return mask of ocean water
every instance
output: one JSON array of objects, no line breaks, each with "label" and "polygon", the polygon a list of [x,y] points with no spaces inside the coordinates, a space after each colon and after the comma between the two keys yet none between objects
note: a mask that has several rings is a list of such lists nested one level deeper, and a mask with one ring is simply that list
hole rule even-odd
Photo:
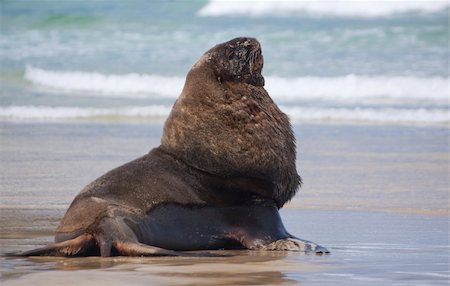
[{"label": "ocean water", "polygon": [[69,120],[105,118],[120,120],[126,119],[163,120],[183,87],[185,75],[201,54],[216,44],[238,36],[253,36],[261,42],[265,61],[264,73],[268,92],[294,122],[344,122],[421,125],[445,125],[450,122],[449,107],[449,5],[447,1],[388,1],[366,2],[360,1],[310,2],[280,1],[129,1],[68,1],[56,4],[52,1],[1,1],[1,23],[0,120]]}]

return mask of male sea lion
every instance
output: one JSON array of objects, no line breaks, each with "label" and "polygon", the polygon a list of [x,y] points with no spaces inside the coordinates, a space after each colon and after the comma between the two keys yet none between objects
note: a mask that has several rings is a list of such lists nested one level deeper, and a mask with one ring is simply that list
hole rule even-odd
[{"label": "male sea lion", "polygon": [[70,206],[56,231],[55,243],[36,249],[18,253],[25,256],[36,255],[85,256],[90,255],[108,256],[113,255],[142,256],[165,255],[183,255],[182,251],[194,250],[235,249],[288,250],[321,253],[328,253],[326,249],[311,242],[296,238],[287,232],[277,210],[293,197],[301,182],[295,163],[296,158],[295,139],[287,116],[279,110],[264,88],[264,79],[262,75],[263,59],[259,42],[252,38],[237,38],[216,46],[205,53],[189,71],[184,88],[165,123],[161,145],[142,157],[110,171],[84,188]]}]

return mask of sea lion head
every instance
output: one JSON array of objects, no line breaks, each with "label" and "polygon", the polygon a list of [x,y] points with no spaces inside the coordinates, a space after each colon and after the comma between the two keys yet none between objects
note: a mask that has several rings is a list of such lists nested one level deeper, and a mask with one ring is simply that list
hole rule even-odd
[{"label": "sea lion head", "polygon": [[279,208],[293,197],[301,182],[296,170],[296,155],[295,138],[288,117],[277,107],[264,88],[264,79],[262,75],[263,59],[260,43],[256,39],[241,37],[215,46],[202,55],[188,73],[183,91],[175,103],[170,114],[165,123],[161,144],[161,148],[183,162],[202,171],[232,182],[245,178],[258,183],[247,187],[248,191],[273,199]]},{"label": "sea lion head", "polygon": [[232,81],[246,83],[256,86],[264,86],[264,78],[261,74],[263,66],[263,58],[260,44],[256,39],[252,38],[239,37],[224,43],[217,45],[204,54],[210,57],[210,62],[214,65],[216,74],[222,81]]}]

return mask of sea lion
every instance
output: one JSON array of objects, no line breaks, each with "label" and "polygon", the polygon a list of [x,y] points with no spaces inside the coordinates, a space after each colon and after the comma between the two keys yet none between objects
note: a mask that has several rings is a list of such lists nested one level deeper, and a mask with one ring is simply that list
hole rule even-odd
[{"label": "sea lion", "polygon": [[196,62],[187,75],[185,85],[165,123],[160,146],[152,150],[146,155],[108,172],[87,186],[76,196],[56,230],[55,243],[36,249],[18,253],[24,256],[41,255],[82,256],[95,255],[108,256],[115,255],[138,256],[171,255],[186,255],[181,251],[225,249],[290,250],[323,254],[329,251],[314,243],[297,238],[288,233],[282,223],[278,210],[294,196],[301,183],[295,164],[296,156],[295,138],[288,118],[272,100],[264,88],[264,79],[262,75],[263,59],[260,43],[256,39],[240,37],[218,45],[209,50]]}]

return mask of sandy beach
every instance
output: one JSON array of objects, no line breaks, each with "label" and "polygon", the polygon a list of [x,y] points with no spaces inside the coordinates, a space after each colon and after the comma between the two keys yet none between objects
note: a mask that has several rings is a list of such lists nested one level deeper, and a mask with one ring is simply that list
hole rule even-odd
[{"label": "sandy beach", "polygon": [[[382,285],[446,285],[448,281],[448,257],[449,251],[448,230],[448,150],[446,129],[429,127],[299,124],[294,127],[299,147],[298,167],[306,183],[295,199],[280,212],[286,227],[300,237],[317,242],[328,247],[332,253],[327,256],[306,255],[301,253],[283,253],[248,251],[227,252],[234,256],[219,258],[5,258],[1,259],[2,285],[46,285],[50,284],[73,285],[123,285],[124,280],[129,285],[252,285]],[[53,232],[72,199],[84,185],[108,170],[143,154],[158,144],[162,128],[160,124],[99,122],[44,123],[3,122],[1,130],[2,187],[1,206],[1,252],[29,249],[52,241]]]}]

